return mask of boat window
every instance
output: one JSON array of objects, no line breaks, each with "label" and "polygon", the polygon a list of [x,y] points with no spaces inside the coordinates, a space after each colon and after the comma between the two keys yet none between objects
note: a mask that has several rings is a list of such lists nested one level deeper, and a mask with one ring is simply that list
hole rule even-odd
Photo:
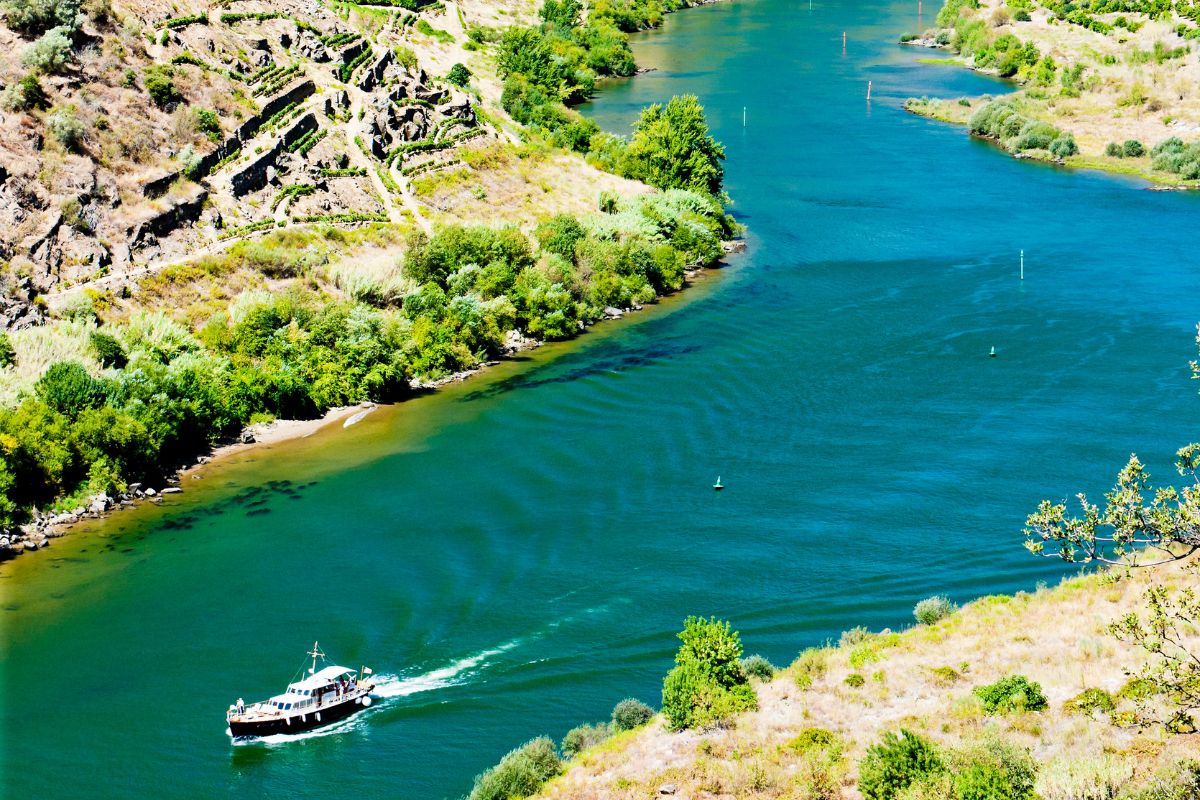
[{"label": "boat window", "polygon": [[285,710],[289,710],[292,708],[292,704],[291,703],[289,703],[285,705]]}]

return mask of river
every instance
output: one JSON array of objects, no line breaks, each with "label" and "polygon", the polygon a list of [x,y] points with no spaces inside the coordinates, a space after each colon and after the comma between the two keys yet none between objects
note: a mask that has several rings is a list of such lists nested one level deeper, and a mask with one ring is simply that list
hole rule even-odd
[{"label": "river", "polygon": [[[1191,380],[1200,270],[1193,241],[1200,196],[1149,192],[1136,181],[1016,161],[954,128],[904,114],[903,97],[1006,91],[1002,85],[894,45],[898,34],[916,28],[915,3],[752,1],[689,9],[635,42],[640,63],[659,70],[606,88],[587,112],[608,128],[624,132],[641,105],[687,91],[699,95],[728,154],[728,189],[749,232],[749,251],[678,299],[434,394],[301,441],[250,450],[185,481],[184,494],[58,539],[50,550],[0,565],[2,791],[6,797],[259,796],[433,800],[463,796],[475,774],[530,737],[601,719],[627,694],[656,704],[682,619],[692,613],[730,618],[748,647],[780,663],[854,625],[906,626],[916,600],[943,591],[958,601],[1055,580],[1066,570],[1021,548],[1021,523],[1040,498],[1103,491],[1132,450],[1167,479],[1174,450],[1195,437],[1196,386]],[[339,663],[374,667],[386,698],[348,726],[299,741],[232,746],[223,731],[226,705],[279,692],[315,638]]]}]

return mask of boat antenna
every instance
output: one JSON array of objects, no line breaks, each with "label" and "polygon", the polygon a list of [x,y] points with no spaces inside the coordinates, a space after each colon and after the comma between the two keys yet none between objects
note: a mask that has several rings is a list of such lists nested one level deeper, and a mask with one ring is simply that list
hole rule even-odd
[{"label": "boat antenna", "polygon": [[319,656],[323,661],[326,655],[319,649],[318,642],[314,641],[313,649],[307,654],[313,657],[313,664],[309,671],[311,674],[315,674],[317,659]]}]

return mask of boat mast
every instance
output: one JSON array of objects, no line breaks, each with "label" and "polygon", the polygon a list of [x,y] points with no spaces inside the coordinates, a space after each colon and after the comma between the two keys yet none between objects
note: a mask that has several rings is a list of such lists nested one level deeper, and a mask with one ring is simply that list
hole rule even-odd
[{"label": "boat mast", "polygon": [[318,642],[314,641],[313,650],[307,654],[313,657],[313,664],[309,671],[311,674],[315,674],[315,670],[318,656],[324,660],[325,654],[319,650]]}]

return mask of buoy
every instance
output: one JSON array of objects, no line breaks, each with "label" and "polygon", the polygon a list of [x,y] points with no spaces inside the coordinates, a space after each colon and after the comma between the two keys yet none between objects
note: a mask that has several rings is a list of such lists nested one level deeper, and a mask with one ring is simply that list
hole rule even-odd
[{"label": "buoy", "polygon": [[720,476],[719,475],[713,487],[715,491],[720,491],[724,488],[721,482]]},{"label": "buoy", "polygon": [[372,699],[370,696],[364,696],[362,699],[362,703],[363,707],[368,707],[371,705]]},{"label": "buoy", "polygon": [[997,357],[997,354],[994,346],[992,346],[990,351],[989,356],[993,358]]},{"label": "buoy", "polygon": [[868,81],[867,98],[865,98],[869,101],[871,100],[872,86],[872,81],[870,80]]}]

